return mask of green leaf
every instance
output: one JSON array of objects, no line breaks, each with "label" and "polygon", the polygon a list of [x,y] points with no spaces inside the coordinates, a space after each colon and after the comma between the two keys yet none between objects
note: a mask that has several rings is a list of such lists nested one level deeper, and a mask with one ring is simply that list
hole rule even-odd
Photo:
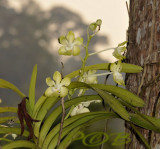
[{"label": "green leaf", "polygon": [[[96,118],[95,116],[87,116],[89,117],[82,118],[76,121],[69,126],[64,128],[62,132],[62,133],[61,139],[63,139],[63,137],[67,135],[71,130],[80,125],[84,125],[86,123],[90,120]],[[52,139],[49,145],[48,149],[52,149],[50,148],[54,149],[52,148],[56,147],[59,135],[59,133],[56,133],[56,134]]]},{"label": "green leaf", "polygon": [[[117,118],[117,115],[115,113],[111,112],[87,112],[89,113],[85,113],[74,116],[65,120],[63,125],[63,129],[65,128],[72,127],[73,129],[73,125],[71,125],[75,122],[78,123],[75,121],[80,120],[80,122],[78,121],[79,125],[81,122],[80,118],[81,119],[86,119],[84,120],[88,121],[88,117],[90,119],[103,116],[105,115],[105,118],[109,118],[107,119],[113,118]],[[45,139],[42,147],[43,149],[47,149],[49,144],[56,134],[59,134],[60,126],[60,124],[59,124],[55,126],[49,133]]]},{"label": "green leaf", "polygon": [[[20,135],[21,133],[21,129],[19,128],[15,128],[11,127],[13,128],[9,127],[0,127],[0,134],[15,134]],[[26,130],[24,130],[24,132],[22,136],[27,137],[29,136],[29,132]]]},{"label": "green leaf", "polygon": [[36,85],[37,71],[37,65],[35,65],[33,69],[31,78],[30,82],[29,93],[29,104],[31,109],[31,113],[30,111],[31,114],[34,108],[35,100],[35,89]]},{"label": "green leaf", "polygon": [[0,123],[4,123],[8,121],[8,120],[15,119],[17,118],[15,117],[0,117]]},{"label": "green leaf", "polygon": [[11,112],[17,113],[17,108],[15,107],[0,107],[0,113]]},{"label": "green leaf", "polygon": [[91,120],[88,121],[88,122],[81,125],[77,127],[72,129],[73,130],[69,132],[71,133],[67,133],[69,134],[64,138],[60,144],[60,146],[56,149],[62,149],[67,148],[67,147],[71,142],[72,141],[74,140],[75,136],[76,136],[78,131],[83,128],[90,125],[91,124],[97,121],[104,119],[108,119],[108,117],[104,117],[107,115],[103,115],[105,116],[100,116]]},{"label": "green leaf", "polygon": [[[141,116],[137,114],[130,114],[131,119],[130,117],[131,122],[141,127],[146,129],[156,131],[154,132],[159,132],[160,134],[160,119],[158,118],[152,117],[145,115]],[[146,117],[146,119],[149,119],[147,120],[146,120],[142,117]],[[149,123],[151,122],[154,124]]]},{"label": "green leaf", "polygon": [[145,116],[145,115],[140,113],[137,109],[128,104],[122,100],[119,100],[122,104],[133,111],[142,118],[155,127],[158,127],[151,121],[149,120],[151,119],[147,119],[149,118]]},{"label": "green leaf", "polygon": [[6,138],[0,138],[0,141],[12,142],[14,141]]},{"label": "green leaf", "polygon": [[[87,71],[92,69],[93,70],[109,70],[110,63],[101,63],[103,64],[99,64],[88,66],[86,66],[84,71],[86,72]],[[72,78],[78,76],[80,73],[80,69],[75,71],[74,71],[71,73],[65,76],[66,77]]]},{"label": "green leaf", "polygon": [[129,114],[123,106],[118,100],[118,99],[115,98],[111,95],[110,95],[107,93],[99,89],[95,88],[94,89],[104,100],[112,109],[124,119],[128,121],[130,121],[130,117]]},{"label": "green leaf", "polygon": [[78,131],[83,127],[81,126],[79,126],[75,128],[66,136],[68,137],[64,137],[66,138],[61,142],[59,147],[56,149],[66,149],[72,141],[73,141],[74,137]]},{"label": "green leaf", "polygon": [[[57,118],[62,112],[62,108],[61,105],[59,106],[50,113],[49,115],[44,122],[44,123],[40,131],[39,139],[39,143],[42,145],[45,138],[51,127]],[[65,106],[65,110],[66,109],[78,103],[87,101],[96,100],[101,100],[101,98],[99,96],[95,95],[92,95],[88,96],[83,96],[71,99],[71,100],[66,101],[64,105]]]},{"label": "green leaf", "polygon": [[49,97],[51,98],[47,98],[47,101],[46,99],[43,105],[42,105],[35,119],[38,120],[40,120],[40,122],[36,122],[34,126],[34,133],[37,138],[39,135],[39,130],[42,122],[46,115],[49,111],[59,100],[59,98],[55,97]]},{"label": "green leaf", "polygon": [[[122,68],[121,72],[130,73],[138,73],[142,71],[143,69],[143,68],[137,65],[130,64],[124,63],[122,63]],[[110,67],[111,63],[101,63],[103,64],[98,64],[87,66],[86,66],[84,71],[87,72],[85,71],[92,70],[110,70]],[[72,78],[78,76],[79,76],[80,72],[80,68],[79,70],[74,71],[71,73],[65,76],[66,77]]]},{"label": "green leaf", "polygon": [[138,129],[131,123],[130,124],[131,126],[135,132],[139,137],[148,149],[152,149],[151,148],[147,141]]},{"label": "green leaf", "polygon": [[[97,115],[95,112],[96,115],[94,115],[92,114],[94,113],[90,113],[93,115],[87,116],[83,117],[75,121],[70,125],[69,125],[63,129],[62,136],[61,138],[63,139],[65,136],[69,134],[70,136],[70,130],[71,132],[74,128],[78,127],[81,128],[85,126],[85,125],[89,125],[94,122],[99,120],[107,118],[105,119],[113,118],[114,116],[112,115],[116,115],[114,113],[110,114],[112,113],[98,113],[97,111]],[[50,149],[56,147],[56,146],[58,139],[59,133],[57,133],[52,139],[49,145],[48,149]],[[67,144],[68,142],[69,141],[70,141],[68,138]]]},{"label": "green leaf", "polygon": [[36,103],[34,108],[33,113],[32,115],[35,120],[37,116],[37,114],[45,101],[49,98],[45,96],[41,96]]},{"label": "green leaf", "polygon": [[22,98],[26,97],[16,86],[5,80],[1,79],[0,80],[0,88],[7,88],[13,90],[15,92]]},{"label": "green leaf", "polygon": [[143,107],[145,103],[144,102],[143,100],[131,92],[128,91],[128,90],[118,87],[111,85],[97,84],[93,84],[89,86],[92,86],[90,87],[96,88],[107,91],[108,92],[109,92],[118,97],[122,100],[133,106],[138,107]]},{"label": "green leaf", "polygon": [[26,147],[27,148],[36,149],[36,144],[35,144],[30,141],[22,140],[17,140],[19,141],[14,141],[8,144],[3,146],[2,149],[7,149],[20,148]]},{"label": "green leaf", "polygon": [[91,86],[85,83],[81,82],[71,82],[71,84],[66,88],[70,89],[81,88],[85,89],[86,88],[91,88]]},{"label": "green leaf", "polygon": [[119,46],[123,46],[129,41],[125,41],[119,44],[118,43],[118,48]]},{"label": "green leaf", "polygon": [[81,88],[95,88],[99,89],[104,90],[111,93],[116,96],[120,98],[124,101],[133,106],[138,107],[143,107],[144,105],[145,104],[143,100],[134,94],[125,89],[111,85],[97,84],[88,84],[81,82],[72,82],[68,87],[68,89]]},{"label": "green leaf", "polygon": [[125,63],[122,63],[122,68],[121,72],[130,73],[138,73],[142,71],[144,69],[142,67],[137,65]]}]

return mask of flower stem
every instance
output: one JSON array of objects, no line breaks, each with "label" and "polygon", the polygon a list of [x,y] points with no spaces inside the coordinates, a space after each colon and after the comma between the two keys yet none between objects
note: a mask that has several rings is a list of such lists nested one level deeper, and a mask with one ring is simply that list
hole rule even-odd
[{"label": "flower stem", "polygon": [[82,76],[86,78],[89,77],[93,77],[106,75],[114,73],[112,72],[107,72],[105,73],[97,74]]},{"label": "flower stem", "polygon": [[89,54],[89,56],[92,56],[97,54],[108,50],[115,49],[115,47],[113,48],[109,48],[96,52]]},{"label": "flower stem", "polygon": [[83,59],[79,54],[79,56],[83,64],[84,59],[83,61]]},{"label": "flower stem", "polygon": [[[89,34],[88,41],[86,47],[85,47],[86,54],[84,60],[82,61],[83,64],[82,64],[82,67],[81,67],[81,73],[80,76],[82,77],[84,73],[84,69],[85,69],[86,62],[89,56],[89,54],[88,54],[88,46],[89,46],[90,41],[92,38]],[[88,33],[87,33],[88,34]],[[88,35],[87,36],[88,36]]]}]

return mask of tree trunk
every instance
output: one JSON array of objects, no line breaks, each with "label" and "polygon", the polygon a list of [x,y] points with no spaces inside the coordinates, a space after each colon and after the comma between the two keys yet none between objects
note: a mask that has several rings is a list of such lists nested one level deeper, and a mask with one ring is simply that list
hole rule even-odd
[{"label": "tree trunk", "polygon": [[[127,62],[133,64],[139,65],[143,67],[143,72],[138,74],[126,74],[126,86],[128,90],[136,94],[142,98],[145,102],[144,108],[139,108],[139,111],[144,114],[160,118],[160,0],[130,0],[130,10],[129,14],[130,22],[129,20],[128,38],[129,44],[128,42]],[[152,149],[160,149],[160,134],[155,133],[147,130],[138,128],[143,135],[148,141]],[[145,149],[145,147],[142,143],[138,137],[137,139],[133,133],[131,134],[131,139],[132,139],[131,143],[126,145],[126,149]],[[131,133],[131,127],[126,123],[126,131]]]}]

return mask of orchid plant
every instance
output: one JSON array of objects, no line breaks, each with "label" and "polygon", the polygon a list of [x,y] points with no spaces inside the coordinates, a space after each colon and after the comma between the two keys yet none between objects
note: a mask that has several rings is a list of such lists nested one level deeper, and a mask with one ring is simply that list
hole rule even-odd
[{"label": "orchid plant", "polygon": [[[29,91],[28,95],[23,94],[16,86],[6,80],[0,79],[0,88],[7,88],[13,90],[23,99],[17,107],[0,107],[0,113],[10,112],[17,113],[17,117],[0,117],[0,134],[2,134],[0,140],[6,142],[2,149],[7,149],[23,147],[35,149],[55,149],[53,148],[62,149],[66,148],[74,139],[77,133],[83,128],[99,120],[117,118],[122,119],[132,126],[134,130],[147,147],[150,148],[147,142],[134,125],[157,132],[160,132],[160,123],[159,119],[142,114],[135,109],[138,108],[142,108],[145,104],[143,100],[134,94],[127,90],[122,88],[125,84],[122,74],[122,72],[127,73],[138,73],[142,71],[141,67],[136,65],[124,63],[122,61],[126,58],[124,55],[126,48],[127,41],[119,44],[116,47],[103,50],[93,53],[89,53],[89,44],[92,39],[100,30],[102,22],[99,18],[97,21],[90,24],[87,29],[87,44],[83,45],[83,38],[79,37],[76,38],[73,31],[69,31],[66,35],[61,36],[57,39],[61,45],[58,51],[59,55],[73,56],[77,56],[82,60],[82,65],[80,69],[76,70],[65,76],[61,73],[57,71],[53,74],[53,81],[50,77],[46,78],[46,83],[48,86],[41,97],[37,100],[35,100],[35,93],[37,70],[37,65],[34,66],[30,83]],[[105,63],[86,66],[86,62],[90,56],[109,50],[114,48],[113,56],[118,60],[113,63]],[[111,108],[111,112],[105,111],[100,111],[94,112],[90,111],[89,107],[91,103],[97,103],[107,105]],[[99,84],[97,78],[104,75],[112,75],[114,81],[118,86],[103,84]],[[17,127],[7,127],[5,124],[14,119]],[[53,125],[54,123],[61,114],[61,121],[57,125]],[[84,58],[81,57],[82,48],[84,48],[85,54]],[[89,90],[93,90],[96,94],[92,95],[87,92]],[[106,72],[97,74],[97,70],[105,70]],[[61,100],[61,105],[55,108],[55,105]],[[126,110],[126,107],[134,112],[135,113],[131,113]],[[21,139],[17,138],[18,135],[24,136]],[[11,135],[14,140],[7,137]],[[65,111],[69,108],[68,112]],[[72,81],[73,79],[77,81]]]}]

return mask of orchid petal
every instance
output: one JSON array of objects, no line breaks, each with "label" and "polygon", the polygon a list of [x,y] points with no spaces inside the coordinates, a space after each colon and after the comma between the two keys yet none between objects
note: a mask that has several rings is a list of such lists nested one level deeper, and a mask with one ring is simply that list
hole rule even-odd
[{"label": "orchid petal", "polygon": [[118,72],[114,72],[113,75],[113,77],[114,81],[120,85],[126,86],[125,85],[122,74]]},{"label": "orchid petal", "polygon": [[126,57],[121,54],[126,50],[126,47],[118,47],[116,48],[115,49],[113,53],[113,56],[118,59],[121,60],[125,59]]},{"label": "orchid petal", "polygon": [[62,79],[62,78],[61,74],[57,71],[56,71],[53,76],[53,78],[56,82],[56,84],[60,84],[60,83]]},{"label": "orchid petal", "polygon": [[90,112],[88,108],[84,108],[80,110],[78,110],[78,114]]},{"label": "orchid petal", "polygon": [[60,95],[61,97],[65,97],[68,93],[68,89],[65,87],[61,87]]},{"label": "orchid petal", "polygon": [[66,40],[67,39],[69,43],[73,43],[73,42],[75,38],[75,36],[73,32],[71,31],[69,31],[66,36]]},{"label": "orchid petal", "polygon": [[58,51],[59,54],[61,55],[65,55],[67,51],[65,47],[66,46],[61,46]]},{"label": "orchid petal", "polygon": [[72,111],[70,115],[71,116],[77,115],[76,114],[78,109],[77,105]]},{"label": "orchid petal", "polygon": [[67,39],[65,38],[67,37],[61,36],[60,35],[59,40],[60,44],[65,45],[69,44],[68,43]]},{"label": "orchid petal", "polygon": [[79,37],[75,39],[73,43],[75,44],[73,45],[82,45],[83,43],[83,38]]},{"label": "orchid petal", "polygon": [[89,106],[91,102],[89,101],[87,102],[81,102],[81,103],[84,107],[88,107]]},{"label": "orchid petal", "polygon": [[45,92],[45,96],[49,97],[50,96],[53,94],[54,90],[52,89],[55,87],[51,87],[47,88]]},{"label": "orchid petal", "polygon": [[80,48],[78,46],[74,46],[72,53],[74,57],[75,56],[76,56],[80,54]]},{"label": "orchid petal", "polygon": [[54,84],[56,83],[52,80],[50,79],[52,78],[48,77],[46,79],[46,84],[51,87],[52,86],[56,85]]},{"label": "orchid petal", "polygon": [[61,85],[67,86],[71,83],[71,79],[68,77],[64,78],[61,82]]},{"label": "orchid petal", "polygon": [[17,139],[17,134],[11,134],[11,135],[15,141],[16,137]]}]

